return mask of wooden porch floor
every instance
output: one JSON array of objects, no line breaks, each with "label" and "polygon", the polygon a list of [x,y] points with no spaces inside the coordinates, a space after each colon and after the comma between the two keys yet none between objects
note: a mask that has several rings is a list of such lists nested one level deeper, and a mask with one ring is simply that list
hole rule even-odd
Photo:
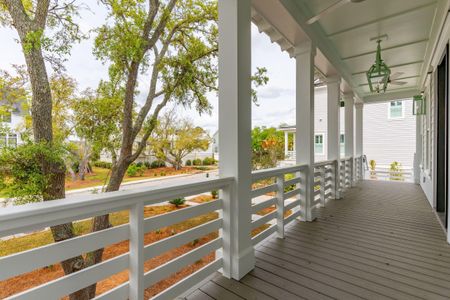
[{"label": "wooden porch floor", "polygon": [[325,208],[321,209],[319,218],[313,223],[294,222],[286,231],[286,237],[283,241],[275,237],[267,239],[256,248],[256,268],[240,281],[229,280],[218,274],[189,295],[185,299],[332,299],[450,299],[450,246],[446,243],[444,234],[421,189],[414,184],[370,181],[364,181],[346,192],[343,200],[331,201]]}]

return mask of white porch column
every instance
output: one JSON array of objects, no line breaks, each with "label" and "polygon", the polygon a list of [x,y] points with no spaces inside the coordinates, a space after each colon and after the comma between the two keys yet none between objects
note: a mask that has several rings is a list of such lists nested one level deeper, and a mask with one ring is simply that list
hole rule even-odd
[{"label": "white porch column", "polygon": [[284,133],[284,148],[285,160],[288,156],[288,150],[289,152],[288,145],[288,133],[286,130]]},{"label": "white porch column", "polygon": [[314,58],[316,53],[316,49],[312,42],[308,41],[296,47],[296,127],[295,140],[296,164],[308,165],[308,170],[302,176],[302,185],[305,191],[300,197],[302,213],[302,219],[306,221],[312,221],[313,218],[311,206],[314,195],[313,191],[314,187],[314,172],[313,168],[314,160]]},{"label": "white porch column", "polygon": [[422,161],[423,152],[422,145],[422,127],[423,117],[421,116],[416,116],[416,150],[414,154],[414,164],[413,168],[414,176],[414,181],[416,184],[420,184],[420,177],[421,169],[420,167],[423,162]]},{"label": "white porch column", "polygon": [[331,77],[327,79],[327,134],[328,138],[327,145],[328,160],[335,160],[338,162],[335,166],[335,177],[333,181],[332,194],[333,199],[340,199],[339,183],[340,181],[340,77]]},{"label": "white porch column", "polygon": [[220,177],[234,176],[235,180],[234,187],[223,192],[224,210],[223,214],[224,222],[223,236],[224,242],[224,275],[238,280],[254,268],[255,262],[254,251],[250,236],[251,228],[251,102],[251,0],[219,0],[219,7],[219,143],[220,154],[219,171]]},{"label": "white porch column", "polygon": [[[345,112],[345,157],[353,157],[354,162],[354,94],[349,92],[348,94],[344,94]],[[350,180],[352,187],[354,184],[353,178],[354,176],[354,163],[351,163],[351,171]]]},{"label": "white porch column", "polygon": [[[363,155],[363,113],[364,103],[358,102],[360,103],[355,103],[355,157],[359,157]],[[363,179],[364,171],[362,167],[362,160],[363,159],[359,160],[359,165],[356,166],[356,170],[360,170],[362,178],[357,178],[359,179]]]}]

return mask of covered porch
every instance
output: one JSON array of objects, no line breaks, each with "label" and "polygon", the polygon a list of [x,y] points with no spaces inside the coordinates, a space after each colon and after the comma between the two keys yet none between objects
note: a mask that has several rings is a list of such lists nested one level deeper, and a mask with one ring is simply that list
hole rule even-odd
[{"label": "covered porch", "polygon": [[316,222],[294,222],[286,228],[284,240],[273,235],[255,247],[256,262],[255,269],[238,281],[226,278],[218,274],[185,295],[185,299],[441,299],[448,299],[450,292],[450,247],[446,242],[446,238],[420,187],[410,183],[401,183],[374,181],[362,181],[354,188],[350,189],[342,200],[329,202],[325,207],[319,208]]},{"label": "covered porch", "polygon": [[[128,223],[0,258],[0,280],[5,280],[124,241],[127,246],[121,255],[105,258],[102,262],[9,296],[13,299],[59,299],[122,272],[126,273],[124,282],[96,295],[96,299],[173,299],[180,296],[190,299],[320,299],[449,299],[450,289],[450,233],[446,233],[433,212],[437,196],[447,192],[448,178],[441,190],[436,182],[435,140],[432,133],[417,135],[416,184],[364,181],[362,135],[363,107],[365,103],[409,97],[425,91],[433,99],[434,82],[429,75],[436,69],[450,36],[449,1],[426,1],[386,0],[346,1],[334,16],[311,22],[312,18],[335,1],[255,0],[219,0],[219,177],[182,184],[100,194],[13,207],[0,211],[0,237],[40,230],[57,225],[111,213],[126,211],[129,217]],[[252,22],[291,56],[296,67],[295,98],[295,164],[289,167],[252,171],[251,158],[252,97],[251,82],[251,26]],[[406,85],[392,86],[383,93],[370,92],[365,75],[375,57],[376,43],[371,38],[380,39],[386,32],[389,36],[386,48],[390,65],[404,74]],[[327,91],[327,160],[318,162],[314,158],[314,92],[318,74]],[[146,216],[146,208],[178,198],[212,192],[220,191],[217,199],[155,216]],[[204,215],[210,216],[206,221],[153,242],[145,238],[147,233]],[[197,265],[202,266],[157,294],[149,294],[148,289],[183,268]],[[190,249],[157,266],[147,264],[150,260],[185,245],[191,245]],[[342,100],[345,104],[345,148],[342,156],[340,141],[340,107]],[[418,133],[425,131],[422,118],[417,121]],[[424,148],[431,158],[426,161]]]}]

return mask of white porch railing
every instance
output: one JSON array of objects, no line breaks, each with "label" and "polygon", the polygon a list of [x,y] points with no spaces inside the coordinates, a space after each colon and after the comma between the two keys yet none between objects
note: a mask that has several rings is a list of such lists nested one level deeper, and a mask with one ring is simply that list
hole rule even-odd
[{"label": "white porch railing", "polygon": [[[220,199],[149,218],[144,218],[144,206],[161,203],[176,198],[217,190],[230,188],[234,178],[222,178],[195,183],[134,191],[123,191],[90,196],[76,199],[66,199],[9,208],[0,212],[0,237],[44,228],[111,212],[128,210],[130,215],[130,223],[92,233],[0,258],[0,281],[83,254],[122,241],[129,240],[130,251],[126,253],[15,295],[9,299],[58,299],[102,280],[128,268],[130,280],[97,297],[97,299],[141,299],[145,288],[169,276],[185,266],[192,264],[210,253],[223,247],[224,259],[229,255],[229,250],[225,247],[221,236],[144,274],[144,262],[165,252],[190,242],[205,235],[223,228],[224,224],[230,224],[222,219],[230,216],[230,212],[224,211],[221,217],[148,245],[144,246],[144,234],[198,216],[219,210],[226,210],[228,206]],[[222,257],[216,257],[214,261],[189,276],[156,296],[155,299],[167,299],[175,297],[224,266]]]},{"label": "white porch railing", "polygon": [[[252,180],[254,184],[263,181],[267,181],[262,183],[263,187],[257,187],[252,190],[252,230],[255,230],[267,224],[269,226],[252,238],[253,245],[257,244],[276,231],[279,237],[284,237],[284,227],[297,217],[302,216],[301,203],[303,199],[304,195],[301,191],[305,189],[304,184],[305,183],[304,176],[308,166],[291,166],[293,167],[277,168],[256,171],[252,173]],[[273,206],[274,204],[277,209],[260,217],[257,213],[265,209]],[[290,210],[294,210],[287,218],[284,213]],[[264,196],[269,197],[268,199],[264,199],[257,201],[258,197]],[[293,178],[286,178],[288,174]],[[275,195],[270,197],[271,193]]]},{"label": "white porch railing", "polygon": [[367,178],[371,180],[401,181],[408,182],[414,182],[414,169],[411,167],[402,167],[398,170],[393,170],[388,166],[383,167],[377,166],[374,170],[370,169],[366,171]]},{"label": "white porch railing", "polygon": [[[0,281],[123,241],[129,240],[130,251],[77,272],[46,283],[10,297],[10,299],[51,299],[60,298],[127,269],[130,280],[100,295],[95,299],[141,299],[145,289],[214,251],[218,254],[213,261],[154,297],[154,299],[168,299],[176,297],[221,268],[228,274],[231,260],[231,254],[228,241],[232,240],[230,228],[233,205],[227,202],[235,199],[224,198],[177,210],[165,214],[144,218],[144,206],[167,202],[174,198],[190,196],[214,190],[222,190],[223,194],[228,194],[233,187],[234,178],[222,178],[181,185],[169,185],[162,188],[154,188],[131,191],[122,191],[81,197],[77,199],[66,199],[9,208],[0,211],[0,237],[37,230],[60,224],[118,211],[129,211],[130,219],[129,223],[18,253],[0,258]],[[298,217],[304,218],[306,209],[311,209],[311,215],[316,216],[315,211],[333,198],[338,189],[343,189],[350,186],[354,177],[352,173],[352,157],[341,160],[341,182],[337,175],[337,161],[333,160],[316,163],[313,168],[314,172],[313,192],[310,200],[306,199],[306,184],[308,166],[296,166],[256,171],[252,173],[253,188],[251,194],[252,207],[249,219],[253,233],[251,239],[254,246],[274,233],[283,238],[285,226]],[[217,218],[148,245],[144,245],[144,234],[185,220],[216,211],[220,212]],[[145,273],[143,264],[150,259],[218,230],[221,234],[218,237],[198,247]],[[361,166],[361,159],[356,159],[356,164]]]}]

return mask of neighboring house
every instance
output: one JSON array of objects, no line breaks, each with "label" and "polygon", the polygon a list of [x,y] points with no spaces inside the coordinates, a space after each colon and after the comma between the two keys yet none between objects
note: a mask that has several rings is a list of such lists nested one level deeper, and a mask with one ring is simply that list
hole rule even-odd
[{"label": "neighboring house", "polygon": [[14,104],[13,109],[6,114],[0,115],[0,128],[6,128],[6,132],[0,132],[0,148],[7,146],[10,147],[15,147],[22,143],[21,135],[21,131],[25,128],[25,113],[20,102],[16,104]]},{"label": "neighboring house", "polygon": [[[414,154],[416,150],[416,121],[415,117],[412,113],[412,99],[406,99],[387,102],[367,104],[364,105],[363,142],[363,151],[369,161],[373,160],[377,163],[377,168],[387,169],[392,162],[396,161],[402,164],[403,169],[409,170],[413,168],[414,162]],[[315,89],[315,136],[314,140],[315,156],[315,161],[322,161],[327,159],[327,91],[326,86]],[[285,161],[281,162],[281,165],[291,165],[295,160],[295,141],[292,146],[288,144],[288,135],[294,135],[296,130],[296,125],[290,126],[283,126],[279,129],[285,132]],[[341,134],[340,139],[341,151],[341,157],[345,156],[345,135],[344,108],[341,106],[340,130]]]},{"label": "neighboring house", "polygon": [[[315,119],[314,123],[315,133],[314,144],[315,152],[315,161],[322,161],[327,159],[327,86],[315,87]],[[295,161],[295,139],[296,125],[287,125],[278,128],[285,133],[285,160],[280,165],[292,165]],[[341,107],[340,127],[341,137],[341,156],[344,156],[344,143],[345,139],[344,134],[344,108]],[[293,135],[293,142],[290,146],[288,143],[288,136]]]}]

